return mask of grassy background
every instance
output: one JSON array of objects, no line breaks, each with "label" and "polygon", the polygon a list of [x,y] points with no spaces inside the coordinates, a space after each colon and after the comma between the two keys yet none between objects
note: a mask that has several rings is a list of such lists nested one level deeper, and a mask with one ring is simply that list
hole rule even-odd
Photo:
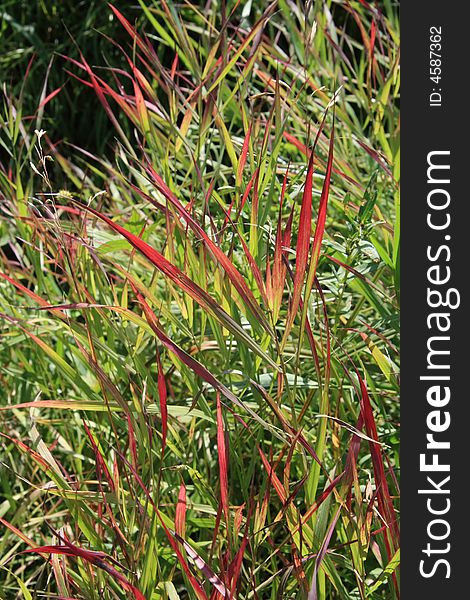
[{"label": "grassy background", "polygon": [[312,2],[180,3],[140,0],[136,3],[24,3],[2,2],[2,103],[0,139],[0,412],[1,427],[0,522],[0,598],[125,598],[394,599],[399,597],[398,479],[399,293],[399,67],[398,10],[395,2]]}]

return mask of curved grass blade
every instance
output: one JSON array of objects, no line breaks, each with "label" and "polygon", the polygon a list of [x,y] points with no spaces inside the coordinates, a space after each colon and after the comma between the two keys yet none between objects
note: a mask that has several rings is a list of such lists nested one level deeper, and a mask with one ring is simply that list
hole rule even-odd
[{"label": "curved grass blade", "polygon": [[105,222],[115,231],[120,234],[135,248],[143,255],[160,271],[182,290],[187,293],[225,327],[257,354],[277,370],[280,370],[277,364],[254,341],[224,310],[206,291],[201,288],[185,274],[152,247],[141,239],[96,210],[77,201],[73,201],[79,206]]}]

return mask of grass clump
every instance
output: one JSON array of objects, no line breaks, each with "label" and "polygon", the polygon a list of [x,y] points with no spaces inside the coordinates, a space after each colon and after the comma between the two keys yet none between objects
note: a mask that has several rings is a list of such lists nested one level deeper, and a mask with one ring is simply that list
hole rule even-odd
[{"label": "grass clump", "polygon": [[62,77],[87,96],[87,128],[105,116],[115,139],[78,145],[70,132],[67,143],[47,127],[47,112],[53,101],[61,105],[62,92],[47,85],[33,115],[22,111],[28,81],[4,88],[0,173],[0,407],[2,456],[0,581],[5,598],[157,599],[222,598],[394,599],[399,597],[398,475],[399,137],[399,62],[397,8],[391,1],[374,6],[361,1],[300,4],[295,2],[198,4],[139,0],[139,10],[109,5],[108,60],[87,56],[88,44],[62,48],[53,63],[63,65]]}]

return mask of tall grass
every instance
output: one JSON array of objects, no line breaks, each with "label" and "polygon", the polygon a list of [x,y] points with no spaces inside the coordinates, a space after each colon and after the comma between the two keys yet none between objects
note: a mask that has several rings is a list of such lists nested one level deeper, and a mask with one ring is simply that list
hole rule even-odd
[{"label": "tall grass", "polygon": [[[127,35],[117,20],[112,18],[107,3],[102,0],[77,0],[73,2],[62,0],[29,2],[25,0],[0,0],[0,33],[1,37],[0,80],[18,97],[27,71],[28,86],[24,86],[21,101],[23,113],[30,115],[38,109],[38,99],[45,83],[49,92],[60,89],[60,95],[51,100],[43,116],[43,126],[56,141],[65,139],[76,144],[83,145],[102,153],[112,138],[112,126],[104,114],[95,113],[93,128],[89,127],[89,115],[93,108],[93,99],[79,83],[64,76],[64,65],[58,57],[62,52],[77,56],[77,46],[86,48],[87,56],[93,64],[100,64],[112,60],[117,64],[121,57],[118,50],[108,43],[106,35],[124,43]],[[126,6],[126,13],[132,20],[141,13],[132,2],[121,2],[119,6]]]},{"label": "tall grass", "polygon": [[2,427],[0,583],[3,598],[161,599],[220,598],[394,599],[399,597],[398,475],[399,129],[399,62],[397,8],[394,3],[298,2],[197,4],[139,0],[138,16],[112,4],[108,11],[124,35],[107,38],[117,62],[98,65],[87,56],[87,43],[53,61],[88,94],[87,128],[106,115],[116,138],[100,151],[55,139],[42,126],[53,100],[60,105],[62,90],[47,83],[33,115],[22,113],[22,97],[5,87],[2,114],[0,180],[0,416]]}]

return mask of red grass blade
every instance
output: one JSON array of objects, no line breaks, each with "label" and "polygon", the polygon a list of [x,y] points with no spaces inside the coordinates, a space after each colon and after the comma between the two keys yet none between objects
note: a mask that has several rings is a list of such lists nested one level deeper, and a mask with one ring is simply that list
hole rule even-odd
[{"label": "red grass blade", "polygon": [[131,415],[127,413],[128,435],[129,439],[128,442],[130,455],[134,466],[137,470],[138,461],[136,441],[134,427],[132,421]]},{"label": "red grass blade", "polygon": [[110,487],[113,492],[115,491],[115,484],[104,458],[97,444],[93,435],[85,421],[83,421],[84,427],[87,435],[89,439],[92,446],[95,457],[97,470],[99,479],[101,477],[100,472],[104,473],[106,479]]},{"label": "red grass blade", "polygon": [[175,530],[177,534],[183,538],[185,537],[186,525],[186,511],[187,507],[186,500],[186,488],[183,481],[180,486],[180,487],[176,509],[175,520]]},{"label": "red grass blade", "polygon": [[246,163],[249,146],[250,138],[251,136],[252,126],[251,123],[246,134],[243,145],[239,161],[238,166],[236,177],[236,182],[237,188],[241,184],[243,171]]},{"label": "red grass blade", "polygon": [[330,140],[327,167],[321,195],[317,220],[312,248],[308,278],[306,298],[310,292],[316,274],[326,222],[328,200],[333,162],[334,128],[333,123]]},{"label": "red grass blade", "polygon": [[47,95],[41,102],[37,109],[38,111],[42,108],[56,96],[63,89],[64,85],[63,85],[58,88],[57,88]]},{"label": "red grass blade", "polygon": [[[238,235],[238,236],[243,248],[246,257],[256,282],[258,289],[265,304],[268,308],[269,304],[266,289],[263,279],[261,271],[255,260],[252,255],[242,235]],[[237,234],[239,234],[237,229]]]},{"label": "red grass blade", "polygon": [[281,192],[274,253],[273,259],[272,280],[272,306],[274,321],[276,322],[278,318],[285,286],[287,269],[284,259],[284,248],[289,248],[291,240],[291,233],[293,217],[293,209],[290,214],[284,232],[282,232],[282,210],[287,184],[288,170],[287,168],[284,178]]},{"label": "red grass blade", "polygon": [[87,550],[70,544],[64,545],[47,545],[29,549],[23,551],[23,553],[40,553],[55,554],[65,556],[70,556],[80,558],[107,572],[111,576],[118,581],[123,589],[131,593],[136,600],[146,600],[143,594],[134,586],[118,571],[106,562],[111,559],[105,553]]},{"label": "red grass blade", "polygon": [[[390,550],[387,534],[384,535],[387,548],[389,552],[389,559],[391,559],[397,548],[399,543],[399,531],[395,513],[387,482],[382,456],[381,444],[377,443],[369,442],[369,447],[372,459],[374,473],[374,477],[378,491],[378,497],[379,509],[387,524],[390,530],[392,543],[394,544],[393,551]],[[364,380],[358,374],[361,393],[361,410],[367,435],[374,441],[379,442],[376,425],[370,400]]]},{"label": "red grass blade", "polygon": [[229,514],[228,491],[228,454],[226,446],[224,426],[220,398],[220,394],[217,392],[217,444],[219,465],[220,487],[220,492],[222,505],[227,525],[229,524]]},{"label": "red grass blade", "polygon": [[329,255],[325,255],[328,259],[345,269],[352,273],[356,277],[362,280],[362,281],[382,294],[385,292],[372,281],[355,269],[338,259]]},{"label": "red grass blade", "polygon": [[360,140],[358,140],[358,143],[384,171],[389,177],[393,177],[392,173],[384,158],[376,151]]},{"label": "red grass blade", "polygon": [[162,425],[162,444],[161,455],[163,460],[163,458],[166,446],[167,432],[168,417],[167,402],[167,391],[165,379],[162,366],[159,352],[157,347],[156,358],[157,356],[158,378],[158,389],[160,410]]},{"label": "red grass blade", "polygon": [[[311,151],[294,136],[288,132],[284,132],[283,135],[289,143],[293,144],[301,153],[309,159]],[[333,172],[346,180],[357,188],[362,190],[364,189],[362,185],[343,171],[333,167]],[[324,163],[319,158],[315,157],[314,161],[318,163],[321,167],[324,167]],[[346,168],[350,169],[348,164],[343,163]]]},{"label": "red grass blade", "polygon": [[59,309],[52,308],[50,304],[45,300],[22,284],[17,281],[6,274],[0,271],[0,278],[6,280],[24,294],[31,298],[36,302],[42,307],[53,310],[64,317],[66,315]]},{"label": "red grass blade", "polygon": [[243,339],[251,349],[267,361],[277,370],[279,369],[275,362],[263,351],[259,348],[240,326],[224,311],[214,299],[174,265],[168,261],[165,257],[144,241],[96,210],[77,201],[73,201],[79,206],[105,222],[115,231],[120,234],[135,248],[143,255],[158,269],[183,291],[187,293],[206,310],[222,323],[227,329],[231,331],[234,335]]},{"label": "red grass blade", "polygon": [[[283,344],[286,342],[291,329],[301,301],[301,295],[308,264],[308,258],[310,246],[310,240],[312,225],[312,199],[313,183],[314,161],[314,152],[325,122],[326,114],[317,132],[308,163],[307,173],[302,200],[296,251],[296,268],[294,278],[294,286],[292,299],[285,330]],[[321,204],[320,202],[319,219],[321,212]]]},{"label": "red grass blade", "polygon": [[[242,541],[236,554],[233,560],[228,567],[227,572],[227,580],[230,581],[230,599],[236,598],[235,592],[236,590],[240,575],[245,551],[249,540],[249,527],[251,520],[254,505],[252,496],[250,498],[250,503],[245,522],[245,528]],[[238,515],[241,523],[243,505],[241,506]]]},{"label": "red grass blade", "polygon": [[239,399],[201,364],[172,341],[163,331],[159,325],[157,317],[138,290],[132,284],[132,286],[143,309],[148,323],[151,328],[166,348],[173,353],[198,376],[209,384],[216,390],[221,393],[234,404],[247,412],[256,420],[265,427],[269,428],[269,425]]},{"label": "red grass blade", "polygon": [[318,597],[317,592],[316,581],[318,570],[324,557],[326,553],[332,536],[336,526],[336,523],[340,515],[341,507],[339,507],[336,512],[336,513],[331,522],[316,558],[315,563],[314,572],[312,580],[312,585],[308,595],[308,600],[317,600]]},{"label": "red grass blade", "polygon": [[[252,188],[258,173],[258,167],[251,177],[246,187],[240,202],[235,219],[233,220],[237,221],[241,212],[242,211],[250,192]],[[234,203],[236,198],[234,197],[227,210],[225,219],[224,224],[222,229],[224,230],[227,226],[229,222]]]},{"label": "red grass blade", "polygon": [[[128,143],[127,139],[107,100],[104,92],[96,76],[82,54],[80,54],[81,63],[72,59],[66,58],[86,71],[91,81],[92,86],[104,108],[113,125],[120,135],[124,143],[126,142],[131,152],[133,152],[132,147]],[[128,113],[128,105],[121,107]],[[104,86],[109,88],[113,93],[114,91],[102,82]],[[119,99],[119,95],[114,93]]]},{"label": "red grass blade", "polygon": [[[334,490],[341,481],[345,475],[345,471],[333,479],[327,487],[316,499],[314,503],[307,511],[303,516],[301,522],[302,525],[308,522],[314,513],[318,510],[321,505]],[[295,526],[297,527],[292,531],[292,535],[298,530],[299,526]]]},{"label": "red grass blade", "polygon": [[[0,518],[0,523],[8,529],[27,544],[33,548],[36,548],[35,543],[16,527],[1,517]],[[43,558],[47,558],[47,554],[40,553]]]},{"label": "red grass blade", "polygon": [[138,35],[137,31],[124,16],[119,10],[110,3],[108,3],[109,8],[110,7],[114,14],[127,32],[136,42],[143,52],[147,54],[149,50],[147,46],[143,41],[141,37]]},{"label": "red grass blade", "polygon": [[285,505],[287,499],[283,484],[275,472],[273,467],[262,450],[257,443],[257,448],[264,466],[268,474],[268,478],[270,482],[272,482],[274,488],[277,494],[283,505]]},{"label": "red grass blade", "polygon": [[185,208],[171,191],[160,176],[155,171],[151,165],[148,165],[148,171],[160,191],[176,209],[181,217],[186,221],[193,231],[204,243],[214,258],[222,267],[227,274],[232,284],[238,292],[246,305],[252,314],[263,326],[268,333],[272,335],[272,331],[251,290],[242,275],[230,260],[206,233],[200,225]]},{"label": "red grass blade", "polygon": [[[166,525],[157,506],[154,501],[151,494],[139,475],[130,463],[126,459],[123,455],[119,454],[124,463],[127,465],[134,476],[138,484],[145,494],[156,514],[171,546],[174,551],[181,566],[192,586],[198,600],[207,600],[207,596],[200,584],[191,571],[175,540],[176,534],[169,529]],[[186,549],[186,541],[177,538],[180,542],[184,544]]]},{"label": "red grass blade", "polygon": [[0,431],[0,436],[4,437],[11,441],[14,444],[27,453],[32,457],[34,461],[38,463],[45,472],[49,471],[52,467],[41,457],[42,456],[23,442],[1,432]]}]

